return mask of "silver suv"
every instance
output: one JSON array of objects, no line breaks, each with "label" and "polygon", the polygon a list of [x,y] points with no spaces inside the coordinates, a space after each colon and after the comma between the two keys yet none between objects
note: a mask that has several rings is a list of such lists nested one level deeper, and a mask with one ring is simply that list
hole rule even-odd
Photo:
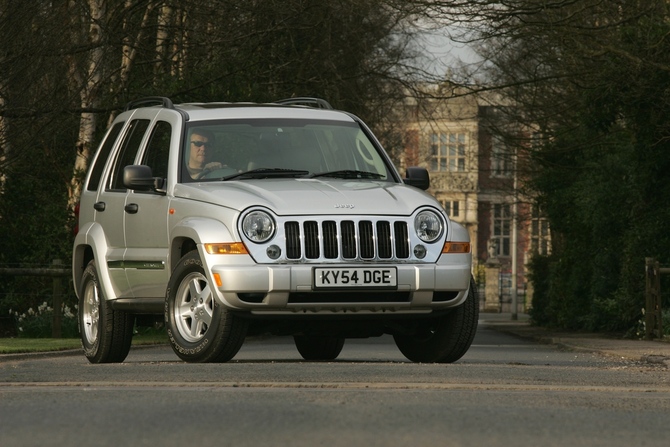
[{"label": "silver suv", "polygon": [[234,357],[249,334],[291,335],[304,360],[335,360],[347,339],[392,334],[401,353],[415,362],[455,362],[469,349],[477,328],[478,306],[471,274],[471,251],[467,230],[451,221],[434,198],[426,193],[430,180],[425,168],[408,168],[404,180],[367,126],[353,114],[334,110],[324,99],[295,98],[270,104],[232,103],[173,104],[168,98],[154,97],[133,102],[113,121],[93,159],[83,187],[79,209],[79,229],[73,248],[73,274],[79,300],[79,319],[83,350],[91,363],[122,362],[128,354],[135,325],[151,322],[162,315],[171,345],[178,357],[189,362],[226,362]]}]

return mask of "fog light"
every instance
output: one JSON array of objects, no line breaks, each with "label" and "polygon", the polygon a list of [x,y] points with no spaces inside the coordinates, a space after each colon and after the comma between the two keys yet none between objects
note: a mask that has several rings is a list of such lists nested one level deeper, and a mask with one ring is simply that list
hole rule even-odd
[{"label": "fog light", "polygon": [[281,248],[276,245],[272,245],[267,248],[266,253],[269,258],[275,260],[279,258],[281,254]]},{"label": "fog light", "polygon": [[420,244],[414,247],[413,252],[416,258],[421,259],[425,257],[427,252],[425,246],[424,246]]}]

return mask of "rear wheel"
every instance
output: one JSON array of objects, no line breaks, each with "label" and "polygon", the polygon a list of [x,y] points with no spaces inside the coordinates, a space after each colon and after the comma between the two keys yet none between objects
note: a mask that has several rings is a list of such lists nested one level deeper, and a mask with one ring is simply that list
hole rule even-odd
[{"label": "rear wheel", "polygon": [[173,349],[182,360],[189,362],[226,362],[235,356],[243,344],[247,329],[247,322],[240,319],[219,304],[215,299],[212,287],[205,274],[198,252],[194,250],[185,255],[175,268],[168,284],[165,307],[165,318],[168,336]]},{"label": "rear wheel", "polygon": [[428,320],[411,335],[401,334],[394,335],[395,342],[402,353],[411,361],[426,363],[451,363],[460,359],[467,351],[471,345],[476,332],[478,323],[479,307],[476,296],[474,280],[471,279],[469,292],[466,301],[448,314],[440,317]]},{"label": "rear wheel", "polygon": [[322,336],[313,336],[295,335],[294,339],[297,350],[305,360],[319,361],[332,360],[336,359],[342,350],[345,342],[345,338]]},{"label": "rear wheel", "polygon": [[134,321],[134,315],[125,312],[112,310],[110,301],[106,300],[100,287],[95,262],[91,261],[83,272],[79,297],[79,327],[83,350],[88,360],[92,363],[109,363],[122,362],[128,355],[132,340]]}]

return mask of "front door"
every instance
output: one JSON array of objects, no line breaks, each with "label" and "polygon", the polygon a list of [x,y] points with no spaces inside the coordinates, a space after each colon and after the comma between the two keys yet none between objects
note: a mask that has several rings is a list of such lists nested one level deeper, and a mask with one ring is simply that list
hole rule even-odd
[{"label": "front door", "polygon": [[[125,207],[125,230],[127,250],[124,257],[127,277],[134,297],[141,298],[164,298],[167,282],[169,278],[168,264],[169,242],[168,228],[169,198],[165,193],[149,191],[132,191],[128,195]],[[152,127],[146,147],[138,163],[152,167],[153,176],[163,178],[167,185],[170,147],[173,137],[173,130],[178,128],[178,123],[168,114],[159,114],[159,118]]]}]

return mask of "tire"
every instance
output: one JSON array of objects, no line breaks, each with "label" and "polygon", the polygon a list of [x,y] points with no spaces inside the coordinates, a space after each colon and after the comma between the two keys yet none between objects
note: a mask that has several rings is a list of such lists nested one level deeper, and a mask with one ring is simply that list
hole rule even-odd
[{"label": "tire", "polygon": [[297,335],[293,338],[298,351],[305,360],[318,361],[324,361],[336,359],[342,350],[345,342],[345,338],[336,337],[314,336],[305,336]]},{"label": "tire", "polygon": [[134,323],[134,315],[125,312],[112,310],[110,302],[105,298],[99,283],[95,262],[91,261],[83,272],[79,297],[79,314],[78,321],[83,351],[88,360],[92,363],[121,363],[128,355],[131,346]]},{"label": "tire", "polygon": [[425,363],[452,363],[458,360],[467,352],[471,345],[477,329],[479,312],[479,307],[475,292],[476,287],[473,279],[471,279],[468,295],[465,302],[446,315],[426,321],[413,335],[398,334],[394,335],[395,342],[400,351],[411,361]]},{"label": "tire", "polygon": [[194,250],[186,254],[177,264],[168,283],[165,306],[165,321],[169,340],[175,353],[184,361],[201,363],[216,362],[225,362],[233,358],[242,346],[246,335],[248,324],[220,305],[215,299],[203,268],[198,252]]}]

